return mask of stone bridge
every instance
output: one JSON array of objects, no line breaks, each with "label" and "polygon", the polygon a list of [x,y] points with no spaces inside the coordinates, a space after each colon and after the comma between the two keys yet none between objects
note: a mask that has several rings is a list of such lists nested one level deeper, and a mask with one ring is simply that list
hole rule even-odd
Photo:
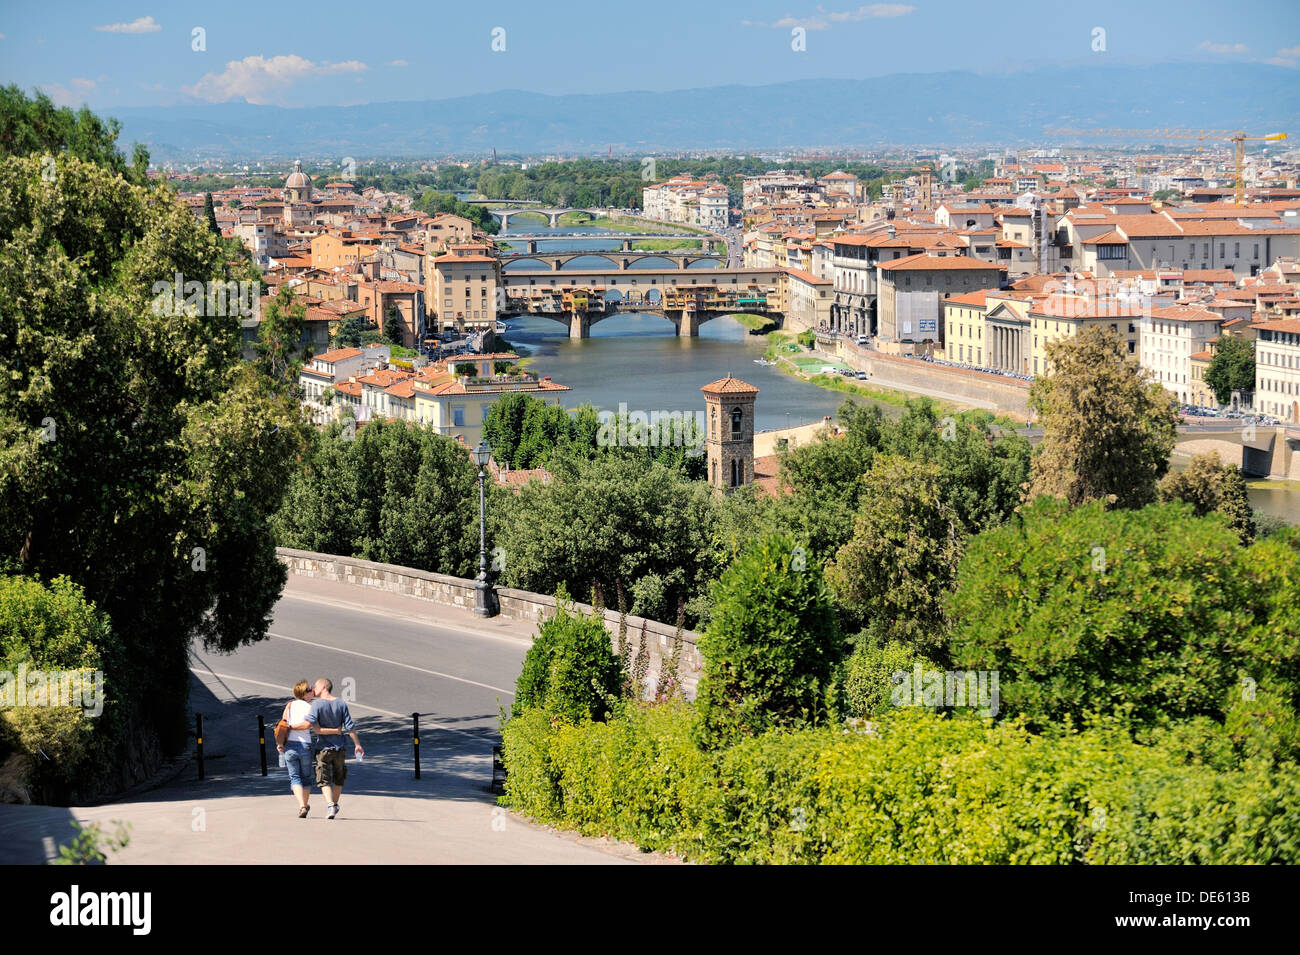
[{"label": "stone bridge", "polygon": [[[518,272],[503,271],[501,280],[507,303],[499,315],[506,318],[525,314],[549,318],[568,325],[570,338],[588,338],[591,326],[620,312],[648,312],[672,321],[679,336],[696,337],[701,324],[726,314],[749,313],[784,318],[777,296],[781,274],[778,270],[748,269],[638,270],[607,272],[580,270],[558,273],[554,271]],[[555,297],[572,290],[603,289],[600,309],[563,308]],[[684,298],[696,294],[704,295],[708,291],[732,301],[722,307],[703,307],[680,304]]]},{"label": "stone bridge", "polygon": [[535,261],[544,265],[549,264],[553,271],[562,271],[565,265],[578,258],[599,257],[608,262],[610,267],[627,272],[633,263],[646,259],[662,259],[674,262],[680,269],[687,269],[696,263],[725,261],[725,254],[695,250],[675,251],[629,250],[630,243],[625,243],[623,253],[606,250],[571,250],[562,252],[542,253],[534,251],[536,243],[530,243],[530,252],[499,253],[498,257],[503,267],[526,261]]},{"label": "stone bridge", "polygon": [[578,212],[586,213],[590,218],[600,218],[606,214],[608,210],[589,208],[547,208],[530,206],[519,208],[489,208],[488,212],[500,220],[502,230],[507,229],[511,218],[522,214],[543,215],[547,218],[549,225],[553,228],[557,227],[559,218],[567,213]]}]

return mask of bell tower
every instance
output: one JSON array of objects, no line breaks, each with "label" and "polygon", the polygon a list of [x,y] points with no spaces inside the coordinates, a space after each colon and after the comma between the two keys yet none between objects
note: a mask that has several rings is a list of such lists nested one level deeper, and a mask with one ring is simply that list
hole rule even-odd
[{"label": "bell tower", "polygon": [[715,488],[729,490],[751,484],[754,479],[754,407],[759,388],[729,376],[713,382],[701,388],[705,395],[707,425],[706,438],[709,484]]}]

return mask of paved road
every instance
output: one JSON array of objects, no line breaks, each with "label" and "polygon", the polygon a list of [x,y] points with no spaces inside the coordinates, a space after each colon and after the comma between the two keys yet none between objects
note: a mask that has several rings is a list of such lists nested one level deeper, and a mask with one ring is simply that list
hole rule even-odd
[{"label": "paved road", "polygon": [[[176,782],[130,801],[85,808],[0,806],[0,862],[41,862],[70,835],[69,821],[126,820],[133,825],[131,845],[112,859],[126,863],[283,863],[300,860],[309,839],[342,861],[390,863],[508,863],[605,864],[650,859],[624,845],[551,832],[497,807],[490,791],[491,746],[499,737],[499,708],[508,704],[533,627],[500,620],[480,621],[465,611],[343,584],[293,577],[276,609],[269,640],[224,657],[192,647],[191,708],[204,714],[207,779],[199,782],[191,765]],[[260,776],[256,728],[258,712],[273,726],[297,678],[331,677],[337,696],[348,687],[366,756],[361,765],[350,759],[340,819],[327,821],[323,795],[313,791],[311,816],[301,822],[272,742],[268,742],[269,777]],[[410,713],[420,711],[422,780],[413,780]]]}]

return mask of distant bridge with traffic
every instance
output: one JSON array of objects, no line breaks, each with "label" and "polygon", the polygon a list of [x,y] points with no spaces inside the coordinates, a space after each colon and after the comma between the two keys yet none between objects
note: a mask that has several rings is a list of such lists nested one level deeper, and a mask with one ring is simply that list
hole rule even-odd
[{"label": "distant bridge with traffic", "polygon": [[[549,266],[553,271],[563,271],[565,265],[577,259],[595,257],[602,258],[619,271],[632,271],[631,264],[647,259],[661,259],[674,262],[680,269],[688,269],[700,262],[718,262],[726,259],[725,253],[694,250],[685,251],[671,250],[629,250],[626,244],[622,253],[609,250],[567,250],[563,252],[541,253],[531,250],[527,252],[498,252],[498,258],[503,268],[520,262],[533,261]],[[713,269],[700,269],[700,271],[716,271]]]}]

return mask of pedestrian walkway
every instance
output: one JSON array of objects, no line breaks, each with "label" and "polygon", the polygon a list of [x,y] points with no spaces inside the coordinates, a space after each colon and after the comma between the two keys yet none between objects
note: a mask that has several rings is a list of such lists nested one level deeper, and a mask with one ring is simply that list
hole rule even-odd
[{"label": "pedestrian walkway", "polygon": [[[277,713],[288,691],[283,676],[277,680],[250,662],[196,652],[192,657],[191,707],[204,714],[205,779],[199,780],[194,762],[185,762],[178,777],[160,788],[119,802],[72,808],[0,805],[0,863],[38,864],[57,856],[57,847],[74,837],[71,821],[96,822],[110,834],[118,821],[131,824],[129,847],[110,856],[110,864],[288,864],[302,862],[307,850],[347,863],[611,864],[664,861],[625,844],[555,832],[498,807],[490,788],[493,743],[499,738],[495,706],[473,704],[457,712],[445,709],[421,724],[421,780],[414,779],[410,714],[376,708],[398,704],[370,695],[384,689],[371,678],[351,706],[366,750],[365,761],[356,763],[349,744],[349,772],[338,819],[327,820],[325,797],[313,784],[309,817],[299,821],[285,771],[277,767],[269,717],[267,727],[268,776],[261,776],[256,730],[258,714]],[[286,591],[287,602],[332,619],[373,620],[356,646],[376,668],[397,657],[397,650],[380,642],[384,634],[417,624],[458,632],[472,642],[482,639],[521,660],[537,624],[473,616],[471,611],[334,581],[291,576]],[[289,638],[280,637],[247,651],[250,661],[261,661]],[[476,691],[490,701],[500,695],[482,687]],[[290,642],[294,653],[308,653],[310,646]],[[410,675],[410,669],[392,669],[394,686],[400,674]],[[340,660],[335,651],[318,659]]]}]

